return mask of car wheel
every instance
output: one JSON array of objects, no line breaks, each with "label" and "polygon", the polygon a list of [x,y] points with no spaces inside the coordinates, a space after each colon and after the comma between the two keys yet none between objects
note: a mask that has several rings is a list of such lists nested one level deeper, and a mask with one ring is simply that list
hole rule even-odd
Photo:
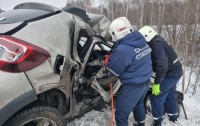
[{"label": "car wheel", "polygon": [[54,108],[45,106],[39,106],[35,107],[32,107],[28,109],[25,110],[19,114],[18,114],[9,120],[7,122],[4,126],[65,126],[65,122],[62,115]]}]

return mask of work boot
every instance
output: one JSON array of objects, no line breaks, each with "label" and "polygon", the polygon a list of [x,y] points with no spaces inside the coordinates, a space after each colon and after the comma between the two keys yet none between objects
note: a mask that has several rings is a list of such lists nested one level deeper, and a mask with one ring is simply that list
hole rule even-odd
[{"label": "work boot", "polygon": [[169,121],[172,121],[174,124],[177,120],[177,118],[174,118],[169,116]]},{"label": "work boot", "polygon": [[156,120],[155,119],[152,126],[161,126],[161,122]]},{"label": "work boot", "polygon": [[145,124],[143,123],[136,123],[138,124],[133,124],[133,126],[145,126]]}]

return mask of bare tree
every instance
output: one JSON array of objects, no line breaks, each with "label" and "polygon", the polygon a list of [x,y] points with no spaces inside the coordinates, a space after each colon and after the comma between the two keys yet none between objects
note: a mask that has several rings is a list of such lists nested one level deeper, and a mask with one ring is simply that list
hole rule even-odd
[{"label": "bare tree", "polygon": [[125,17],[128,17],[129,7],[128,0],[124,0],[125,12]]},{"label": "bare tree", "polygon": [[144,11],[144,0],[139,0],[139,4],[141,9],[140,10],[140,16],[139,23],[139,27],[142,27],[143,25]]},{"label": "bare tree", "polygon": [[150,20],[150,25],[153,25],[153,21],[154,11],[154,2],[156,1],[152,0],[151,3],[151,7]]},{"label": "bare tree", "polygon": [[[109,1],[104,0],[100,0],[100,7],[93,7],[91,4],[93,0],[82,0],[82,2],[79,0],[71,0],[71,2],[77,6],[87,10],[88,12],[99,13],[106,15],[111,21],[117,17],[123,16],[127,17],[130,21],[136,28],[141,27],[144,25],[151,25],[157,28],[159,33],[168,40],[179,56],[180,59],[183,64],[184,71],[182,85],[182,92],[187,92],[187,90],[192,88],[194,93],[196,89],[200,84],[198,84],[200,76],[199,72],[200,61],[199,63],[200,51],[200,24],[199,26],[200,18],[200,0],[186,0],[182,1],[176,0],[167,0],[169,1],[161,0],[107,0]],[[189,78],[189,82],[186,82],[185,71],[186,73],[186,68],[190,68],[191,72]],[[197,75],[195,83],[190,82],[194,72]],[[184,89],[187,85],[186,90]]]}]

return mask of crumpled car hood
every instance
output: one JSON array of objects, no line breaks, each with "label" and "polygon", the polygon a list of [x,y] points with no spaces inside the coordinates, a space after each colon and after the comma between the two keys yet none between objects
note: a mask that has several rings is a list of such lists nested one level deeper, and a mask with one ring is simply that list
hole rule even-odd
[{"label": "crumpled car hood", "polygon": [[109,41],[111,37],[109,33],[108,35],[108,29],[111,22],[107,17],[103,15],[97,14],[88,13],[89,17],[91,20],[89,22],[90,26],[94,29],[96,33],[100,33],[98,34],[105,38],[106,41]]}]

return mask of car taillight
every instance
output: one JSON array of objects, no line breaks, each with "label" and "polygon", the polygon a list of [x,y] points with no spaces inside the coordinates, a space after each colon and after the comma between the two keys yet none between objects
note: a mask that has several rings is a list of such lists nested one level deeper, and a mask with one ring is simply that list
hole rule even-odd
[{"label": "car taillight", "polygon": [[50,54],[45,50],[37,46],[24,41],[10,36],[0,36],[0,70],[8,72],[13,72],[15,73],[20,72],[24,72],[32,69],[36,67],[42,63],[48,58],[50,57]]}]

